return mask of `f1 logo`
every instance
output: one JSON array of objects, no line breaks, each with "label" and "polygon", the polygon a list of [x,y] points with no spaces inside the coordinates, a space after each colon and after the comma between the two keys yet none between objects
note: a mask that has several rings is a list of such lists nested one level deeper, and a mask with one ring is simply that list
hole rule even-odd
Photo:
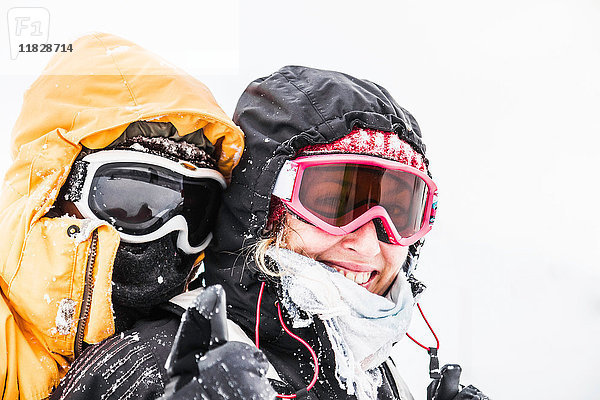
[{"label": "f1 logo", "polygon": [[8,21],[9,37],[11,57],[12,60],[16,59],[23,44],[42,44],[48,42],[49,34],[49,27],[50,13],[46,8],[40,7],[16,7],[8,10],[7,17]]}]

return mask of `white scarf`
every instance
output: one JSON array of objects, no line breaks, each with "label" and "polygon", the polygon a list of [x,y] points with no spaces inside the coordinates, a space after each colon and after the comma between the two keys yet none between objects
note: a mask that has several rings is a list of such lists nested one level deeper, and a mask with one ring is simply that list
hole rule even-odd
[{"label": "white scarf", "polygon": [[[401,339],[407,331],[415,302],[410,285],[403,274],[399,273],[388,295],[384,297],[370,292],[333,269],[319,262],[289,250],[271,248],[266,252],[270,258],[277,262],[283,275],[281,279],[283,292],[282,304],[292,317],[294,327],[304,327],[312,323],[312,317],[316,316],[323,321],[335,355],[336,375],[341,387],[346,389],[348,395],[354,395],[360,400],[375,399],[382,379],[377,367],[389,357],[393,344]],[[299,310],[303,311],[310,317],[303,319],[300,315]]]}]

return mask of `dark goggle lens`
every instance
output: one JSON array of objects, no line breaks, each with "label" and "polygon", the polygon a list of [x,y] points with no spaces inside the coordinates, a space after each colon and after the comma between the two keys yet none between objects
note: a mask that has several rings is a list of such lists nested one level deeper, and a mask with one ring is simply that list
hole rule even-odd
[{"label": "dark goggle lens", "polygon": [[409,237],[416,233],[422,227],[424,211],[428,193],[427,184],[419,177],[409,172],[385,169],[380,167],[356,164],[336,164],[307,167],[304,171],[299,192],[299,199],[303,206],[323,220],[331,225],[339,227],[345,226],[362,215],[370,209],[378,205],[384,207],[392,220],[399,234],[403,237]]},{"label": "dark goggle lens", "polygon": [[220,197],[222,190],[221,184],[211,179],[204,179],[201,181],[194,181],[184,182],[184,198],[183,205],[180,212],[185,218],[189,227],[188,240],[192,246],[196,246],[202,243],[207,236],[212,231],[220,203]]},{"label": "dark goggle lens", "polygon": [[152,165],[124,163],[112,163],[101,166],[97,171],[92,181],[88,203],[91,210],[100,218],[109,222],[121,232],[132,235],[144,235],[155,231],[176,215],[184,215],[188,225],[190,245],[194,246],[201,243],[212,228],[212,221],[219,203],[221,188],[219,183],[209,178],[199,179],[188,178],[165,168]]}]

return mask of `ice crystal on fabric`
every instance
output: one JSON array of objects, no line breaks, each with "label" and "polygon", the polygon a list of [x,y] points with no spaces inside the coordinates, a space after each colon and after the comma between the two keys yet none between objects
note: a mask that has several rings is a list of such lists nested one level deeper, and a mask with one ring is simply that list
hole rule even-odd
[{"label": "ice crystal on fabric", "polygon": [[87,171],[87,167],[89,163],[82,161],[76,161],[73,165],[67,181],[64,186],[65,187],[64,200],[72,202],[78,201],[81,197],[84,183]]},{"label": "ice crystal on fabric", "polygon": [[403,337],[409,325],[414,301],[410,287],[403,274],[399,274],[390,291],[392,295],[388,298],[372,293],[326,265],[288,250],[270,248],[266,255],[279,264],[280,269],[284,274],[281,279],[282,295],[282,304],[293,318],[293,324],[306,319],[302,313],[318,317],[323,322],[335,356],[336,366],[335,374],[341,387],[345,389],[349,395],[355,395],[359,400],[376,398],[377,389],[381,382],[381,376],[374,370],[389,357],[392,345]]},{"label": "ice crystal on fabric", "polygon": [[161,156],[176,161],[183,160],[202,168],[216,168],[216,161],[213,156],[209,154],[206,150],[191,143],[183,141],[176,141],[163,137],[155,137],[135,136],[116,147],[132,150],[140,151]]},{"label": "ice crystal on fabric", "polygon": [[75,244],[78,244],[84,241],[89,239],[93,231],[102,226],[106,226],[109,224],[102,220],[86,219],[81,221],[80,230],[74,237]]},{"label": "ice crystal on fabric", "polygon": [[336,153],[365,154],[393,160],[418,169],[423,172],[427,172],[424,157],[403,140],[394,132],[387,132],[361,128],[354,130],[345,136],[331,143],[313,145],[303,148],[299,155],[306,155]]},{"label": "ice crystal on fabric", "polygon": [[73,326],[76,306],[77,303],[73,300],[68,298],[65,298],[60,301],[55,321],[56,328],[59,334],[65,335],[70,334]]}]

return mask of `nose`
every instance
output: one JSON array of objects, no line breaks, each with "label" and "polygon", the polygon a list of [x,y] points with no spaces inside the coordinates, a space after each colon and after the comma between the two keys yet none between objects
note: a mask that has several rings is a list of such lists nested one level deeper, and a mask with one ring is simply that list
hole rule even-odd
[{"label": "nose", "polygon": [[381,250],[380,248],[380,244],[374,224],[370,221],[351,233],[344,235],[342,242],[345,248],[355,251],[365,257],[373,257],[379,254]]}]

